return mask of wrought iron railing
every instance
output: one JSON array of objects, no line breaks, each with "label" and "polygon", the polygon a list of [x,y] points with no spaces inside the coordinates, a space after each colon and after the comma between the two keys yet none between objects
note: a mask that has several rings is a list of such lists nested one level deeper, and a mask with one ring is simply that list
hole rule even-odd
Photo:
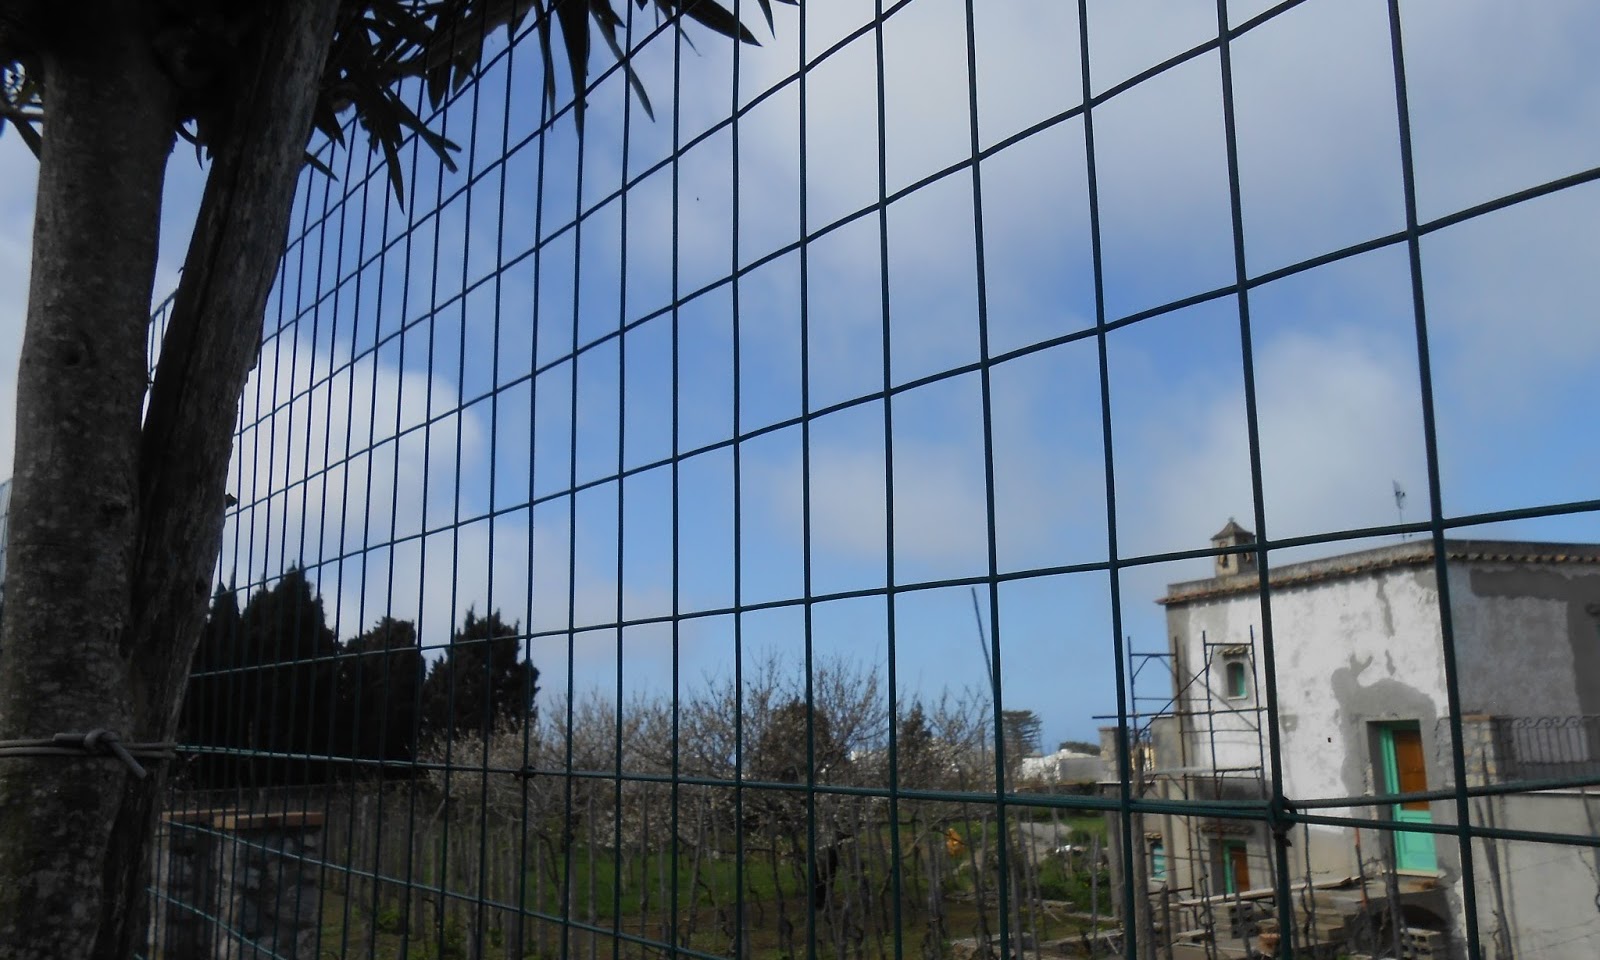
[{"label": "wrought iron railing", "polygon": [[1493,725],[1499,779],[1505,782],[1523,780],[1527,781],[1600,779],[1600,715],[1573,715],[1575,716],[1494,718]]}]

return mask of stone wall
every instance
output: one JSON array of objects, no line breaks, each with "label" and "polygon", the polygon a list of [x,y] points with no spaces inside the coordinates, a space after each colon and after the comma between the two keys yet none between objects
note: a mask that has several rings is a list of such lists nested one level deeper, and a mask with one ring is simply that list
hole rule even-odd
[{"label": "stone wall", "polygon": [[321,890],[319,882],[323,826],[320,812],[246,813],[229,810],[196,810],[170,813],[162,818],[153,870],[155,894],[150,935],[150,958],[167,960],[235,960],[258,957],[313,958],[321,916]]}]

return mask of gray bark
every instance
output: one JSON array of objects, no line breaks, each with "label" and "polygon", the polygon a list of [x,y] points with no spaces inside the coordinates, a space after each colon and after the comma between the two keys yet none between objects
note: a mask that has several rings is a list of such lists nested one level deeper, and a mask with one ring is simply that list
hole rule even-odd
[{"label": "gray bark", "polygon": [[[137,453],[140,405],[145,386],[144,342],[155,262],[163,173],[172,138],[171,96],[132,26],[117,17],[42,58],[53,111],[41,155],[28,312],[18,375],[17,427],[6,618],[0,644],[0,738],[35,738],[99,728],[133,734],[136,706],[129,686],[128,615],[133,547],[137,534]],[[143,913],[116,896],[144,862],[110,862],[95,853],[111,848],[124,807],[151,807],[150,796],[112,760],[31,758],[0,761],[0,958],[89,957],[107,930],[142,921]]]},{"label": "gray bark", "polygon": [[[258,351],[263,310],[286,231],[316,92],[334,26],[337,0],[297,0],[273,5],[239,78],[237,136],[217,149],[144,422],[146,328],[154,273],[163,171],[173,138],[173,93],[152,55],[134,4],[106,2],[76,13],[66,41],[47,38],[44,59],[50,118],[44,132],[27,325],[18,382],[18,421],[5,624],[0,640],[0,738],[29,738],[105,727],[132,741],[171,739],[220,541],[225,477],[240,390]],[[113,760],[40,758],[0,762],[0,958],[123,958],[138,952],[145,936],[149,850],[164,771],[138,782]]]}]

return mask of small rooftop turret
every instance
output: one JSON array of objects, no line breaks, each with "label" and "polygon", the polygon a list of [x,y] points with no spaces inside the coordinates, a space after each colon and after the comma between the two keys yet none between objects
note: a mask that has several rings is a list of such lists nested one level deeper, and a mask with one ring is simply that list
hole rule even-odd
[{"label": "small rooftop turret", "polygon": [[[1257,568],[1257,558],[1254,552],[1245,549],[1215,555],[1215,577],[1226,577],[1255,572]],[[1211,538],[1212,547],[1219,549],[1224,549],[1232,547],[1245,547],[1256,542],[1255,534],[1239,525],[1231,516],[1228,523]]]}]

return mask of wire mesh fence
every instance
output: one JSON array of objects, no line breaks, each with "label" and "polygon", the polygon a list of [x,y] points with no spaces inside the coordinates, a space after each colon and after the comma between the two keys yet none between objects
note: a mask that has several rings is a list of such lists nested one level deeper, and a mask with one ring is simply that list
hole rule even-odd
[{"label": "wire mesh fence", "polygon": [[645,95],[615,66],[596,73],[580,135],[569,92],[548,103],[537,37],[490,37],[482,67],[431,120],[460,149],[454,171],[427,149],[407,148],[408,204],[394,202],[380,157],[320,148],[336,179],[307,171],[257,367],[241,405],[219,582],[183,709],[181,750],[154,868],[151,956],[899,958],[1591,957],[1600,946],[1600,801],[1592,742],[1600,701],[1600,531],[1591,420],[1599,153],[1593,13],[1545,7],[1319,0],[1161,7],[880,0],[777,8],[761,46],[695,46],[696,32],[626,4],[625,55]]}]

